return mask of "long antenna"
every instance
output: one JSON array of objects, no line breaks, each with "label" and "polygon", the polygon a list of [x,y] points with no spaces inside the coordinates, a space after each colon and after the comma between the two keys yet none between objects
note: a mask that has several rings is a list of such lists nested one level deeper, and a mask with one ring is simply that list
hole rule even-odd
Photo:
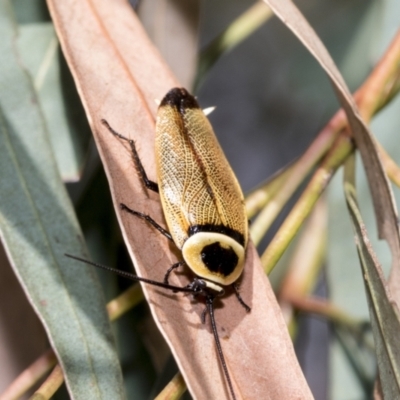
[{"label": "long antenna", "polygon": [[217,348],[218,355],[223,369],[226,380],[228,384],[229,390],[231,394],[232,400],[236,400],[236,397],[228,370],[220,342],[219,336],[217,330],[214,313],[214,308],[213,303],[215,297],[209,296],[206,299],[206,304],[207,310],[209,314],[213,333]]},{"label": "long antenna", "polygon": [[134,281],[139,281],[147,283],[151,285],[173,290],[173,291],[178,292],[194,293],[196,291],[192,288],[188,287],[181,287],[168,284],[161,282],[148,279],[123,271],[90,261],[83,258],[65,253],[65,256],[76,260],[96,267],[105,270],[112,272],[116,274]]},{"label": "long antenna", "polygon": [[[65,256],[70,258],[96,267],[116,274],[134,281],[140,281],[152,285],[172,290],[175,292],[182,292],[199,294],[198,290],[195,289],[196,285],[185,287],[181,287],[168,284],[161,282],[143,278],[133,274],[113,268],[76,256],[65,253]],[[213,302],[215,297],[209,294],[206,297],[206,308],[210,316],[211,325],[215,341],[217,347],[217,351],[229,389],[232,399],[233,400],[237,400],[223,353],[216,325],[215,319]],[[205,315],[201,318],[204,320]],[[203,296],[206,293],[202,292]]]}]

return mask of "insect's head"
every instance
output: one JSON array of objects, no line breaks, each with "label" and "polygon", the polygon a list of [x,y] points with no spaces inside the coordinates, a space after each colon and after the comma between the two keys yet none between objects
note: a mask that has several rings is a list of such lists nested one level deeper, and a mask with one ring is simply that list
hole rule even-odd
[{"label": "insect's head", "polygon": [[183,115],[187,109],[200,108],[196,100],[186,89],[182,88],[174,88],[169,91],[162,100],[160,104],[160,109],[166,106],[170,106],[171,107],[179,110]]},{"label": "insect's head", "polygon": [[231,237],[221,233],[215,232],[198,232],[187,239],[182,248],[182,253],[186,263],[193,271],[198,276],[219,285],[229,285],[235,282],[240,276],[243,270],[245,258],[245,250],[243,246]]},{"label": "insect's head", "polygon": [[204,296],[207,298],[213,298],[225,295],[225,290],[219,285],[205,280],[200,278],[194,278],[192,282],[186,287],[191,289],[194,296],[198,296],[199,295]]}]

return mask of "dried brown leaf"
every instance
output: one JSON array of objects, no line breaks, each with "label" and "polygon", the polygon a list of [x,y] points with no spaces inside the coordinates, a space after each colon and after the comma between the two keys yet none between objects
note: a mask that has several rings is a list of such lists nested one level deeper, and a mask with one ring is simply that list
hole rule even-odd
[{"label": "dried brown leaf", "polygon": [[[136,17],[125,0],[110,1],[68,0],[63,1],[47,0],[64,51],[86,110],[110,184],[116,211],[138,273],[149,278],[161,280],[166,270],[179,256],[173,247],[152,228],[119,210],[119,203],[124,202],[132,208],[149,214],[162,224],[163,218],[158,196],[145,191],[133,167],[129,149],[114,137],[100,124],[103,117],[118,131],[134,139],[150,179],[155,179],[154,150],[154,118],[156,110],[155,98],[161,99],[167,91],[178,84],[149,41]],[[247,314],[232,295],[223,298],[217,306],[216,319],[223,348],[238,398],[254,399],[261,398],[308,399],[313,398],[298,365],[286,327],[270,285],[263,272],[254,247],[250,244],[241,290],[242,295],[252,308],[251,314]],[[144,291],[157,324],[170,346],[192,395],[198,399],[222,399],[228,396],[209,325],[202,325],[199,318],[204,306],[186,296],[173,294],[145,285]],[[183,286],[188,281],[184,274],[174,274],[172,281]]]}]

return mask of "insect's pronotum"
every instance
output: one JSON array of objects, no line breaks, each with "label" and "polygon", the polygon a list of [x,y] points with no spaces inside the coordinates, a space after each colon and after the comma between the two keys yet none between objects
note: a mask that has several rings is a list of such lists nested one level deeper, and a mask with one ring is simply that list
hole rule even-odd
[{"label": "insect's pronotum", "polygon": [[[213,304],[214,299],[224,293],[224,286],[232,286],[240,303],[250,312],[250,308],[242,300],[237,290],[236,283],[243,270],[248,239],[248,222],[245,212],[243,195],[237,180],[219,145],[209,121],[193,96],[181,88],[174,88],[167,93],[161,102],[157,113],[155,150],[157,173],[157,183],[148,179],[133,141],[118,133],[103,119],[103,124],[115,136],[129,143],[136,168],[146,188],[159,193],[168,231],[163,228],[149,216],[121,204],[122,209],[148,222],[181,249],[183,260],[172,265],[167,271],[163,283],[138,277],[132,274],[114,271],[125,277],[180,292],[188,292],[205,298],[206,310],[209,314],[218,354],[232,399],[236,398],[217,332]],[[170,272],[182,265],[187,265],[197,277],[186,287],[177,287],[167,283]],[[87,261],[78,257],[68,256],[81,261]],[[90,263],[106,269],[110,268]]]}]

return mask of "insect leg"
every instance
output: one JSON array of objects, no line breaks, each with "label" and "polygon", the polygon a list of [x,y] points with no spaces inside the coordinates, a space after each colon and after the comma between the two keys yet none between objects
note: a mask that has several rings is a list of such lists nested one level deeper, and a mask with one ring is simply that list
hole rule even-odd
[{"label": "insect leg", "polygon": [[126,137],[120,134],[113,129],[106,120],[102,119],[101,121],[104,126],[115,136],[119,138],[128,142],[131,148],[134,163],[143,182],[146,188],[155,192],[159,193],[158,185],[156,182],[149,180],[136,149],[135,143],[133,140]]},{"label": "insect leg", "polygon": [[169,284],[169,276],[170,274],[173,270],[178,268],[180,266],[185,264],[181,261],[172,265],[167,271],[164,278],[164,283]]},{"label": "insect leg", "polygon": [[247,312],[250,312],[251,310],[251,309],[244,301],[240,295],[239,290],[239,284],[237,283],[233,283],[232,286],[234,290],[236,296],[240,304],[244,307]]},{"label": "insect leg", "polygon": [[172,241],[173,241],[171,234],[163,228],[155,221],[148,215],[131,209],[129,207],[122,203],[120,203],[120,206],[121,210],[127,211],[129,213],[145,220],[149,223],[168,239]]}]

